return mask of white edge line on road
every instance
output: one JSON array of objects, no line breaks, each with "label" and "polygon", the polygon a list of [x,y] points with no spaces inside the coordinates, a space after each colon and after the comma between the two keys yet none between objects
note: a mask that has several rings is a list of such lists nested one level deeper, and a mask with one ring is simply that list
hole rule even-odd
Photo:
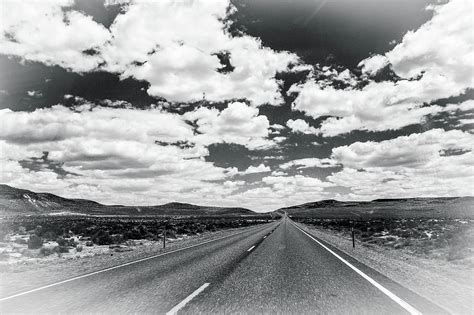
[{"label": "white edge line on road", "polygon": [[206,288],[211,284],[209,283],[204,283],[204,284],[192,293],[182,301],[171,309],[171,310],[166,313],[166,315],[173,315],[177,314],[177,312],[193,299],[195,297],[199,294]]},{"label": "white edge line on road", "polygon": [[255,246],[253,246],[247,250],[249,252],[255,248]]},{"label": "white edge line on road", "polygon": [[395,302],[402,307],[411,314],[421,315],[422,313],[406,302],[393,293],[377,282],[372,278],[351,264],[343,258],[323,244],[311,235],[299,227],[295,223],[294,226],[308,236],[317,243],[336,257],[362,277],[369,282],[386,295]]},{"label": "white edge line on road", "polygon": [[206,244],[212,242],[220,240],[248,232],[248,231],[243,231],[229,235],[219,238],[207,241],[197,244],[182,248],[159,254],[147,257],[129,262],[114,266],[103,269],[93,272],[68,279],[51,284],[19,293],[9,296],[2,298],[0,298],[0,302],[20,296],[25,295],[31,293],[62,284],[76,280],[94,275],[112,270],[126,266],[145,261],[159,257],[192,248]]}]

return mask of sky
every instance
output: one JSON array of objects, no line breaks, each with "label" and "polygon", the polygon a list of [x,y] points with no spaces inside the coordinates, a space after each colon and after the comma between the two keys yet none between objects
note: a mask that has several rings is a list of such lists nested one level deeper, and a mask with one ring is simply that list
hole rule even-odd
[{"label": "sky", "polygon": [[473,2],[469,0],[434,1],[426,0],[174,0],[46,0],[0,0],[0,182],[15,187],[57,194],[65,197],[92,199],[106,204],[155,205],[174,201],[205,205],[246,207],[258,211],[268,211],[287,206],[324,199],[365,200],[392,198],[474,195],[474,134],[474,61]]}]

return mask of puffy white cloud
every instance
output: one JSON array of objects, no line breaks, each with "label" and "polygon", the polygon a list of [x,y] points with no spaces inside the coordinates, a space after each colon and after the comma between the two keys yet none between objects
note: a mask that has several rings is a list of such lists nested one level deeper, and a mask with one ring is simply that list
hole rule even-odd
[{"label": "puffy white cloud", "polygon": [[263,178],[262,182],[271,187],[262,187],[254,189],[251,189],[235,196],[243,200],[252,197],[260,195],[259,203],[258,207],[268,207],[273,206],[273,209],[289,205],[293,205],[325,198],[330,195],[330,194],[325,191],[326,188],[335,186],[334,183],[323,181],[317,178],[300,175],[290,176],[276,176],[272,175]]},{"label": "puffy white cloud", "polygon": [[365,59],[358,64],[359,67],[362,67],[362,71],[370,75],[374,75],[375,74],[380,70],[389,64],[389,61],[387,57],[379,55],[375,55],[371,57],[366,59]]},{"label": "puffy white cloud", "polygon": [[305,120],[300,119],[292,120],[294,119],[289,119],[286,124],[291,130],[291,131],[295,133],[312,134],[318,134],[319,132],[317,129],[309,125]]},{"label": "puffy white cloud", "polygon": [[[88,104],[71,109],[60,106],[28,112],[13,112],[7,109],[0,110],[0,138],[2,171],[0,175],[0,181],[18,187],[47,191],[70,197],[90,198],[98,201],[114,203],[141,204],[159,203],[175,200],[195,202],[205,200],[211,194],[215,196],[228,196],[235,187],[223,186],[217,183],[236,175],[236,170],[217,167],[203,158],[209,154],[205,146],[194,142],[194,130],[179,115],[164,112],[159,109],[139,110],[94,106]],[[48,161],[63,168],[65,175],[60,176],[53,170],[45,166],[38,170],[22,167],[22,161],[43,156],[43,151],[49,151]]]},{"label": "puffy white cloud", "polygon": [[292,160],[288,162],[284,163],[279,166],[281,169],[285,169],[285,170],[290,168],[295,167],[298,169],[317,167],[320,168],[328,168],[337,167],[341,165],[335,160],[330,158],[302,158],[304,159],[300,159]]},{"label": "puffy white cloud", "polygon": [[194,137],[194,141],[205,145],[222,142],[233,143],[244,145],[251,149],[266,148],[276,145],[274,141],[266,139],[270,133],[270,125],[267,117],[263,115],[259,115],[259,110],[240,102],[228,103],[228,107],[220,112],[216,108],[210,109],[205,107],[201,107],[191,112],[184,114],[184,118],[196,123],[199,134]]},{"label": "puffy white cloud", "polygon": [[474,57],[474,35],[472,31],[472,2],[468,0],[451,0],[447,4],[430,7],[434,10],[434,17],[415,31],[410,31],[403,37],[403,41],[385,55],[388,59],[396,73],[403,77],[414,77],[424,72],[429,72],[442,74],[465,87],[472,87],[474,80],[472,75],[474,68],[472,61]]},{"label": "puffy white cloud", "polygon": [[[156,1],[138,0],[122,5],[123,12],[117,16],[109,29],[93,21],[92,17],[71,9],[74,0],[26,1],[2,0],[3,15],[0,27],[0,53],[18,56],[26,60],[38,61],[50,65],[57,65],[74,71],[83,72],[99,69],[120,74],[122,78],[131,77],[150,82],[149,95],[163,97],[173,102],[188,102],[202,99],[204,95],[208,101],[220,101],[246,98],[256,105],[268,103],[274,105],[282,103],[279,82],[275,78],[277,72],[290,71],[289,66],[299,64],[298,56],[287,52],[277,52],[263,46],[259,39],[244,34],[233,38],[227,30],[228,23],[226,19],[235,9],[229,0],[174,1],[170,0]],[[114,1],[106,4],[118,4]]]},{"label": "puffy white cloud", "polygon": [[348,187],[355,193],[366,198],[422,196],[449,196],[472,195],[472,183],[474,179],[474,161],[472,152],[474,148],[474,134],[457,130],[445,131],[441,129],[434,129],[418,134],[414,134],[380,142],[356,142],[348,146],[333,148],[332,158],[344,165],[344,169],[328,177],[328,180],[338,185]]},{"label": "puffy white cloud", "polygon": [[271,168],[261,163],[260,165],[256,166],[250,166],[241,174],[251,174],[260,173],[271,172]]},{"label": "puffy white cloud", "polygon": [[[205,93],[206,100],[219,101],[229,99],[246,98],[256,104],[278,104],[282,101],[277,80],[274,77],[277,72],[287,70],[290,63],[298,63],[296,55],[285,52],[276,52],[263,46],[258,39],[245,35],[238,37],[233,37],[225,31],[227,25],[223,21],[229,12],[230,2],[221,0],[211,1],[159,1],[155,2],[137,1],[128,6],[126,12],[118,16],[111,27],[114,38],[103,50],[104,59],[108,62],[106,68],[114,72],[119,72],[125,77],[130,76],[150,82],[149,94],[164,97],[171,101],[191,101],[200,100]],[[225,66],[220,61],[218,54],[223,54],[229,64],[227,71],[217,71]],[[193,23],[183,23],[183,21],[193,21]],[[136,62],[145,64],[136,66]]]},{"label": "puffy white cloud", "polygon": [[472,150],[474,147],[474,136],[470,133],[455,130],[445,131],[441,129],[434,129],[421,133],[417,133],[379,142],[356,142],[348,146],[337,147],[333,149],[332,157],[347,167],[357,168],[372,167],[415,167],[426,164],[429,160],[449,158],[449,156],[443,157],[441,152],[453,150]]},{"label": "puffy white cloud", "polygon": [[312,117],[335,116],[324,120],[320,129],[324,135],[331,136],[356,130],[380,131],[399,128],[422,121],[426,115],[436,113],[442,110],[440,106],[421,107],[426,103],[461,94],[468,88],[474,87],[473,73],[474,66],[471,61],[474,57],[473,53],[474,39],[472,32],[472,13],[470,1],[465,0],[453,0],[446,4],[437,6],[433,18],[418,29],[407,33],[400,44],[383,56],[375,55],[359,63],[367,73],[374,73],[389,62],[396,73],[405,79],[394,82],[371,82],[360,89],[355,88],[337,89],[324,83],[319,83],[312,79],[302,84],[292,86],[289,92],[299,93],[293,105],[293,109],[303,111]]},{"label": "puffy white cloud", "polygon": [[101,57],[95,54],[86,54],[87,50],[97,49],[105,44],[111,37],[109,30],[93,21],[91,17],[72,10],[63,10],[75,4],[73,0],[55,0],[41,1],[37,0],[29,1],[1,0],[2,8],[2,23],[0,23],[0,53],[18,56],[26,60],[38,61],[50,65],[56,65],[79,72],[89,71],[97,68],[102,61]]},{"label": "puffy white cloud", "polygon": [[2,123],[0,127],[0,137],[11,142],[33,143],[38,142],[59,141],[75,137],[82,137],[107,139],[111,140],[118,139],[137,141],[153,141],[157,140],[166,141],[174,141],[185,140],[193,136],[193,132],[190,126],[186,124],[179,115],[167,113],[156,109],[145,110],[119,109],[100,107],[94,107],[87,105],[70,109],[60,105],[50,108],[38,109],[33,112],[16,112],[6,109],[0,111],[0,119]]},{"label": "puffy white cloud", "polygon": [[280,171],[274,171],[270,174],[273,176],[284,176],[288,175],[287,173]]},{"label": "puffy white cloud", "polygon": [[261,180],[265,183],[271,185],[276,189],[288,191],[294,191],[295,189],[312,190],[322,190],[327,187],[331,187],[335,185],[328,182],[324,182],[317,178],[300,175],[296,175],[294,176],[271,176],[265,177]]}]

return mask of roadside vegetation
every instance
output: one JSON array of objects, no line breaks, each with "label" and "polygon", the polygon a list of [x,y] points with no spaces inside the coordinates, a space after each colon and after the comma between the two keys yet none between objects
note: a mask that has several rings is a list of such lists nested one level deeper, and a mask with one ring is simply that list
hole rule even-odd
[{"label": "roadside vegetation", "polygon": [[474,219],[435,218],[377,219],[358,220],[342,219],[326,219],[294,217],[295,221],[302,223],[349,238],[353,227],[357,242],[367,247],[378,246],[397,250],[401,249],[406,250],[413,254],[429,258],[465,264],[474,268]]},{"label": "roadside vegetation", "polygon": [[20,216],[22,217],[4,218],[0,223],[0,262],[6,263],[27,257],[38,258],[54,255],[74,254],[79,258],[84,251],[90,253],[94,249],[108,248],[107,254],[112,250],[116,252],[133,250],[134,245],[146,243],[151,244],[163,241],[164,231],[166,231],[166,239],[171,242],[178,239],[186,238],[205,233],[234,228],[243,227],[270,222],[271,218],[259,216],[251,217],[235,217],[217,218],[213,217],[197,218],[167,218],[145,217],[86,217],[80,216],[76,217],[66,216]]}]

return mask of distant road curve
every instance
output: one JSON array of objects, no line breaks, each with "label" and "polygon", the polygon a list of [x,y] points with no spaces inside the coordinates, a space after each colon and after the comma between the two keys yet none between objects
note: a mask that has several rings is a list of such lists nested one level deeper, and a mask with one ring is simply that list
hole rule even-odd
[{"label": "distant road curve", "polygon": [[99,271],[33,290],[0,298],[0,313],[154,313],[165,314],[224,313],[351,314],[446,314],[444,310],[420,296],[403,287],[302,230],[287,217],[279,221],[260,226],[229,236]]}]

